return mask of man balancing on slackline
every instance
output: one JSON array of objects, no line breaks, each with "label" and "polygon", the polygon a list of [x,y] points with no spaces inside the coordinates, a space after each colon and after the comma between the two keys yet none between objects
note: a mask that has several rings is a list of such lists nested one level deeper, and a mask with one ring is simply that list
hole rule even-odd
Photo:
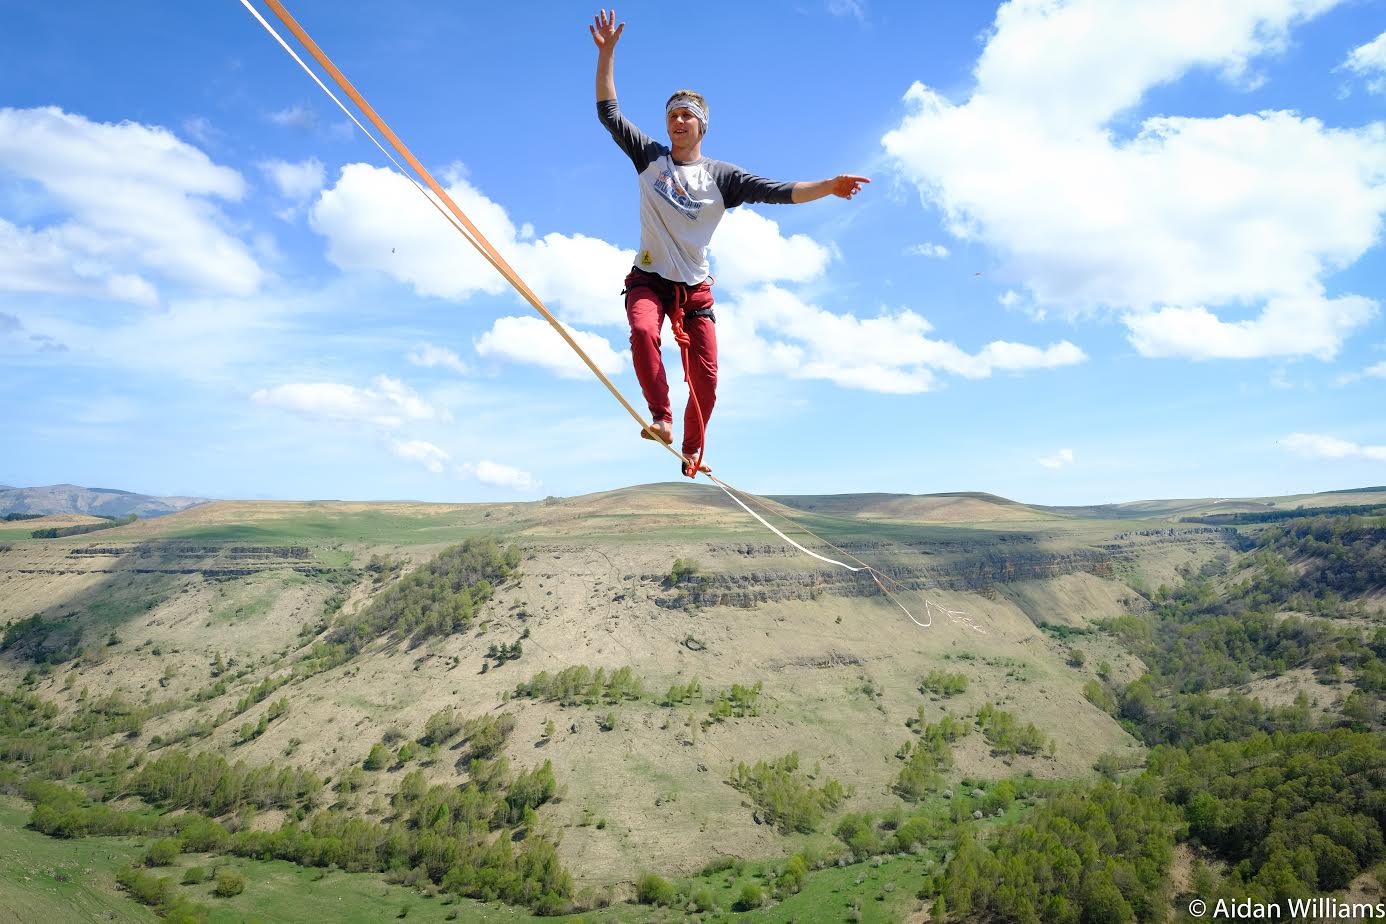
[{"label": "man balancing on slackline", "polygon": [[[640,190],[641,233],[637,263],[625,280],[626,310],[631,329],[633,364],[653,421],[641,436],[671,444],[673,436],[669,391],[660,351],[661,328],[667,315],[678,334],[677,312],[689,339],[690,398],[684,414],[683,456],[700,464],[704,431],[716,400],[717,349],[707,246],[725,211],[745,203],[802,203],[833,195],[850,200],[869,179],[848,174],[814,182],[777,182],[747,173],[732,164],[703,157],[700,148],[708,127],[708,106],[702,95],[692,90],[677,90],[665,105],[669,145],[653,141],[620,113],[613,75],[614,50],[626,24],[616,25],[614,11],[602,10],[589,28],[598,50],[596,93],[599,118],[636,168]],[[693,465],[683,462],[683,474],[694,477]]]}]

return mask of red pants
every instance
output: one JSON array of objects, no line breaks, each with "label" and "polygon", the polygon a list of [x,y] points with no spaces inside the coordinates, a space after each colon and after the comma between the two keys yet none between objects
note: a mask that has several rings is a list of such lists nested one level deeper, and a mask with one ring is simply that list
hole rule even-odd
[{"label": "red pants", "polygon": [[[636,374],[653,420],[672,422],[668,385],[661,354],[661,330],[665,318],[673,313],[677,299],[679,311],[684,312],[684,327],[690,338],[690,359],[691,395],[685,410],[682,450],[686,456],[693,456],[701,449],[703,433],[716,401],[717,349],[714,318],[709,315],[713,302],[710,278],[695,286],[672,282],[654,274],[633,270],[625,279],[626,310],[631,330],[632,356]],[[708,311],[708,316],[697,316],[690,313]],[[697,410],[694,405],[693,396],[697,397]]]}]

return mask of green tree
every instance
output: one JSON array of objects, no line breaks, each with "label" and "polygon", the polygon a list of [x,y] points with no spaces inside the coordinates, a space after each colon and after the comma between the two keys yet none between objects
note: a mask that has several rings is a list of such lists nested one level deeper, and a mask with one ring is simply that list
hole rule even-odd
[{"label": "green tree", "polygon": [[389,765],[392,756],[390,751],[383,743],[377,742],[372,748],[362,765],[364,769],[370,771],[377,771],[383,769]]}]

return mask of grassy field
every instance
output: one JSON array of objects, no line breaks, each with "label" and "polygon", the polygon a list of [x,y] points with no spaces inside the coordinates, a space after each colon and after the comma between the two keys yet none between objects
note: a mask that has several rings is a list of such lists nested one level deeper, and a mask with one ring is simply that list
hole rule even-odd
[{"label": "grassy field", "polygon": [[274,571],[257,574],[217,588],[217,594],[210,616],[211,620],[248,621],[259,618],[268,612],[276,600],[288,587],[300,587],[309,584],[308,577],[289,571]]},{"label": "grassy field", "polygon": [[140,525],[162,539],[237,541],[267,545],[324,542],[346,542],[376,545],[408,545],[458,542],[494,531],[486,527],[482,512],[460,515],[451,508],[432,510],[423,504],[407,512],[320,508],[315,505],[294,505],[300,508],[274,517],[257,517],[246,522],[212,522],[184,525],[182,521],[147,521]]},{"label": "grassy field", "polygon": [[[187,867],[230,867],[246,876],[245,892],[232,898],[215,897],[212,882],[176,886],[177,893],[209,907],[211,924],[365,924],[387,920],[532,924],[557,920],[638,924],[686,920],[685,910],[623,904],[562,918],[539,918],[515,908],[435,895],[386,882],[378,875],[304,868],[282,861],[261,861],[200,855],[183,855],[177,865],[152,871],[180,883]],[[156,922],[157,916],[125,895],[115,884],[116,871],[140,860],[145,842],[138,838],[92,837],[62,840],[27,830],[28,805],[17,799],[0,799],[0,922],[54,922],[104,920],[123,922]],[[708,921],[745,921],[811,924],[845,921],[853,908],[860,908],[862,922],[898,922],[919,904],[916,894],[927,872],[936,867],[939,858],[926,854],[832,868],[811,875],[800,893],[777,904],[743,913],[731,911],[745,883],[757,883],[769,891],[776,867],[768,863],[749,863],[693,879],[692,892],[707,890],[719,910],[703,917]]]},{"label": "grassy field", "polygon": [[23,828],[29,818],[28,804],[12,798],[0,798],[0,922],[52,922],[107,920],[121,922],[155,922],[159,920],[151,911],[129,900],[115,885],[116,870],[133,862],[142,853],[138,840],[129,838],[101,838],[58,840]]}]

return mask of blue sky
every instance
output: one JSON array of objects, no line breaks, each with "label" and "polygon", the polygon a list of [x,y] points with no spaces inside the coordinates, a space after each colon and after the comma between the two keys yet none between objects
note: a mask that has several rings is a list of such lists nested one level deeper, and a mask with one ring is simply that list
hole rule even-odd
[{"label": "blue sky", "polygon": [[[1386,484],[1386,343],[1381,226],[1386,209],[1386,6],[1378,2],[1259,0],[1210,6],[1189,0],[957,3],[805,0],[796,4],[627,4],[615,72],[623,110],[652,135],[662,136],[662,101],[678,86],[704,91],[712,113],[704,153],[777,179],[811,180],[851,171],[874,180],[857,199],[738,209],[727,216],[712,247],[723,375],[706,458],[731,485],[763,493],[988,491],[1039,504],[1272,494]],[[487,501],[569,495],[675,478],[674,459],[636,436],[636,426],[592,377],[575,372],[555,339],[236,2],[11,4],[0,47],[0,410],[6,433],[0,484],[72,483],[214,497]],[[595,118],[590,12],[570,3],[494,5],[297,0],[289,8],[639,407],[618,291],[638,235],[634,173]]]}]

